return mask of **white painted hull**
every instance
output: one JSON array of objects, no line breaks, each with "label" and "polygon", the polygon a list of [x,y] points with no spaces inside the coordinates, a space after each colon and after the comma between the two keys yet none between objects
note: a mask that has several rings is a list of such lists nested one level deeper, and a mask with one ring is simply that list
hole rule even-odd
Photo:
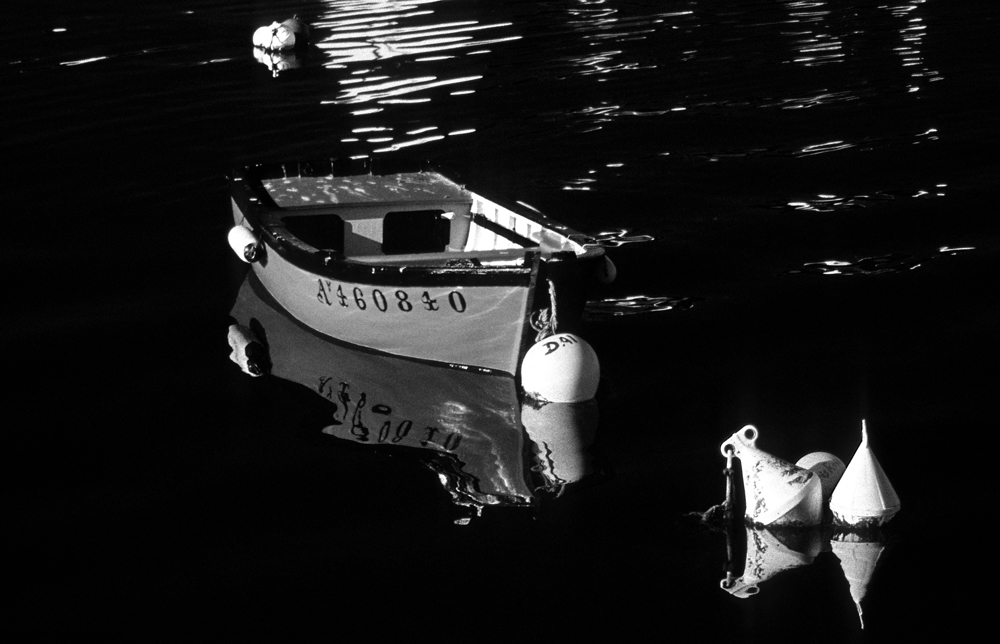
[{"label": "white painted hull", "polygon": [[385,286],[339,281],[320,276],[294,265],[276,252],[269,252],[266,263],[254,263],[254,270],[267,290],[291,315],[310,328],[339,340],[392,354],[454,365],[498,370],[513,375],[517,370],[528,311],[529,287],[525,286]]}]

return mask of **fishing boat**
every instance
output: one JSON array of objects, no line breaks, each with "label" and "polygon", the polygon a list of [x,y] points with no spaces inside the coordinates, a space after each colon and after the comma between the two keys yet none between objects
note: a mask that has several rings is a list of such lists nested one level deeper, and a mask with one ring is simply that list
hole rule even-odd
[{"label": "fishing boat", "polygon": [[391,166],[383,162],[322,161],[254,165],[232,172],[230,180],[235,227],[230,232],[230,244],[241,258],[250,263],[263,286],[285,310],[307,327],[341,341],[386,353],[463,368],[516,375],[521,357],[532,342],[556,331],[572,331],[580,318],[589,288],[597,281],[613,277],[613,269],[596,241],[548,218],[525,204],[489,198],[455,181],[440,170],[424,166]]}]

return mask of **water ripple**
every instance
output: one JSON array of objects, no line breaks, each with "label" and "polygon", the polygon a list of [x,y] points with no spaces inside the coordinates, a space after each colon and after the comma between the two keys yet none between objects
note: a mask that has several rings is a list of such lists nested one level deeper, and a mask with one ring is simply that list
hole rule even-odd
[{"label": "water ripple", "polygon": [[860,209],[876,203],[894,200],[900,198],[929,198],[945,196],[943,190],[947,184],[937,184],[932,191],[919,189],[915,190],[901,190],[877,191],[870,194],[864,194],[852,196],[839,196],[831,194],[819,194],[812,198],[799,201],[785,202],[773,202],[755,205],[751,207],[778,210],[790,210],[820,212],[830,212],[847,209]]},{"label": "water ripple", "polygon": [[608,298],[587,302],[584,312],[585,319],[592,321],[617,317],[673,310],[687,310],[703,299],[698,297],[682,297],[633,295],[620,298]]},{"label": "water ripple", "polygon": [[782,274],[851,275],[874,275],[890,273],[898,273],[915,269],[937,258],[945,256],[954,256],[959,253],[975,250],[975,247],[955,247],[943,246],[933,255],[922,257],[916,257],[906,254],[890,254],[863,258],[858,260],[829,260],[805,263],[801,268],[787,270]]},{"label": "water ripple", "polygon": [[628,229],[621,228],[597,232],[591,235],[597,243],[605,247],[617,247],[631,243],[637,243],[653,241],[654,237],[650,235],[632,235]]}]

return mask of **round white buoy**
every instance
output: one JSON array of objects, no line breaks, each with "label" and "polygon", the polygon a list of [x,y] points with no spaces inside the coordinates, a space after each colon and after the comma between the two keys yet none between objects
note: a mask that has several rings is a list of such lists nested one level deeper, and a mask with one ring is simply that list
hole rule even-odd
[{"label": "round white buoy", "polygon": [[866,426],[863,419],[862,424],[862,441],[829,500],[835,523],[839,525],[857,528],[869,528],[884,524],[896,514],[900,507],[900,500],[884,471],[869,447]]},{"label": "round white buoy", "polygon": [[600,283],[605,284],[609,284],[613,282],[617,275],[617,268],[609,257],[605,254],[598,268],[597,278]]},{"label": "round white buoy", "polygon": [[241,225],[236,225],[228,232],[228,243],[235,253],[245,262],[251,263],[258,260],[261,248],[259,240],[254,233],[247,228]]},{"label": "round white buoy", "polygon": [[832,454],[825,452],[813,452],[802,457],[795,465],[802,468],[813,472],[819,477],[822,488],[823,503],[827,503],[846,468],[842,460]]},{"label": "round white buoy", "polygon": [[548,337],[533,345],[526,353],[521,365],[521,384],[526,394],[534,398],[551,402],[566,403],[583,402],[595,397],[600,377],[599,361],[592,347],[580,337],[570,333],[560,333]]},{"label": "round white buoy", "polygon": [[286,47],[292,46],[297,47],[301,47],[307,45],[309,40],[309,29],[307,24],[296,16],[292,18],[284,21],[280,24],[292,35]]},{"label": "round white buoy", "polygon": [[256,377],[264,375],[267,361],[267,351],[249,328],[242,325],[234,324],[229,326],[228,335],[228,342],[232,350],[230,360],[238,365],[244,373]]},{"label": "round white buoy", "polygon": [[272,32],[272,27],[262,26],[255,31],[253,35],[253,46],[268,49],[271,40]]},{"label": "round white buoy", "polygon": [[281,23],[275,22],[268,26],[259,28],[254,32],[253,39],[254,46],[270,51],[280,51],[308,45],[309,33],[308,26],[296,16]]}]

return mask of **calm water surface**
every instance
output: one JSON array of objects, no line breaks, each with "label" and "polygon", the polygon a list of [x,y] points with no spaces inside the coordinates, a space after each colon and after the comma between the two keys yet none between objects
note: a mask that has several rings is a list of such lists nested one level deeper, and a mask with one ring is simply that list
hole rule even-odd
[{"label": "calm water surface", "polygon": [[[993,3],[926,1],[552,1],[402,0],[124,3],[43,2],[29,20],[6,23],[0,77],[7,92],[4,262],[10,294],[3,330],[13,361],[7,429],[16,476],[9,521],[21,629],[147,636],[175,630],[233,635],[263,625],[377,639],[421,630],[449,638],[669,637],[707,641],[792,637],[826,641],[893,641],[919,633],[957,638],[983,617],[976,588],[990,550],[981,525],[993,498],[986,442],[995,422],[998,236],[994,38],[999,15]],[[229,215],[224,172],[239,163],[297,158],[395,156],[427,158],[603,240],[620,277],[591,303],[588,337],[603,361],[593,484],[520,508],[458,504],[415,450],[354,445],[322,433],[324,422],[296,389],[273,379],[248,379],[227,359],[226,326],[246,271],[225,246]],[[875,451],[903,501],[864,597],[862,631],[836,547],[824,536],[797,551],[811,553],[743,600],[720,588],[720,580],[742,574],[748,534],[712,532],[685,515],[723,500],[721,442],[746,422],[760,428],[760,447],[789,460],[820,450],[851,458],[864,417]],[[313,26],[313,46],[284,61],[254,54],[250,37],[256,28],[297,14]],[[380,395],[431,399],[464,387],[394,368],[378,371]],[[363,358],[344,358],[345,368],[368,369]]]}]

